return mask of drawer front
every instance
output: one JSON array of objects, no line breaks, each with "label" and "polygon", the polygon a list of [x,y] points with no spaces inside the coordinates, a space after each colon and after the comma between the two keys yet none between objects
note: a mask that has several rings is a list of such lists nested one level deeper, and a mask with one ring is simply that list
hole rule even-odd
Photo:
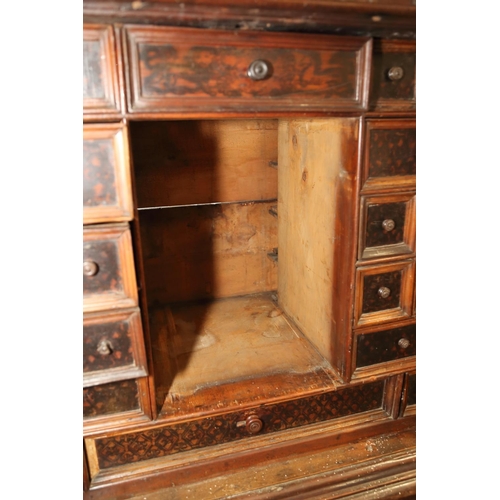
[{"label": "drawer front", "polygon": [[133,307],[137,305],[137,292],[130,231],[127,224],[110,224],[99,226],[88,226],[84,228],[83,235],[83,306],[84,312],[96,311],[120,307]]},{"label": "drawer front", "polygon": [[88,314],[84,317],[83,326],[83,359],[84,387],[147,375],[141,318],[139,308],[111,313]]},{"label": "drawer front", "polygon": [[83,412],[84,420],[100,417],[110,416],[126,412],[137,411],[141,410],[139,387],[136,380],[128,380],[124,381],[110,383],[93,387],[88,387],[83,389]]},{"label": "drawer front", "polygon": [[359,259],[364,260],[408,254],[413,254],[415,250],[415,192],[406,194],[374,196],[361,196],[361,213]]},{"label": "drawer front", "polygon": [[416,324],[375,332],[357,335],[356,364],[358,368],[391,361],[397,360],[411,356],[415,356],[416,352]]},{"label": "drawer front", "polygon": [[205,111],[238,110],[265,110],[350,109],[357,110],[366,108],[367,84],[368,80],[367,57],[371,48],[371,40],[364,38],[297,35],[273,33],[248,33],[178,28],[129,26],[125,27],[129,65],[129,111],[160,111],[169,112],[182,110]]},{"label": "drawer front", "polygon": [[117,72],[117,58],[115,52],[115,44],[112,26],[85,24],[83,30],[83,107],[84,119],[86,115],[118,114],[120,110],[118,77]]},{"label": "drawer front", "polygon": [[380,110],[414,110],[416,105],[415,89],[416,85],[416,46],[414,41],[394,41],[384,40],[375,42],[374,46],[372,70],[372,80],[370,108]]},{"label": "drawer front", "polygon": [[384,380],[342,389],[335,392],[326,393],[297,400],[260,407],[246,412],[238,412],[217,416],[131,433],[96,439],[93,443],[95,447],[99,469],[134,463],[150,459],[172,455],[182,452],[239,440],[258,434],[272,433],[305,425],[381,408],[384,391]]},{"label": "drawer front", "polygon": [[416,120],[394,120],[389,121],[381,120],[371,120],[367,122],[366,133],[366,150],[363,178],[364,184],[363,189],[372,188],[395,187],[401,188],[407,186],[416,187]]},{"label": "drawer front", "polygon": [[102,124],[98,125],[84,125],[83,140],[83,224],[102,222],[127,221],[133,219],[133,213],[127,131],[123,125],[117,124]]},{"label": "drawer front", "polygon": [[355,318],[354,319],[355,327],[378,324],[402,318],[408,318],[412,311],[414,272],[414,261],[410,260],[392,264],[379,266],[361,267],[356,270],[356,278]]}]

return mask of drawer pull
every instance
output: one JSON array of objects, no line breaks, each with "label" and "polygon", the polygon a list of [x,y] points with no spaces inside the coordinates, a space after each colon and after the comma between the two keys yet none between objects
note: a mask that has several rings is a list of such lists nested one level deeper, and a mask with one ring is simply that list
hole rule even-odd
[{"label": "drawer pull", "polygon": [[398,346],[402,348],[402,349],[406,349],[410,344],[410,342],[409,340],[405,338],[401,338],[398,342]]},{"label": "drawer pull", "polygon": [[254,415],[251,415],[247,417],[246,422],[246,430],[251,434],[257,434],[262,429],[263,425],[263,423],[261,419]]},{"label": "drawer pull", "polygon": [[382,222],[382,226],[384,230],[389,232],[393,230],[395,228],[395,224],[394,220],[390,219],[387,219]]},{"label": "drawer pull", "polygon": [[254,60],[250,65],[247,72],[248,76],[253,80],[260,80],[264,79],[269,75],[270,71],[270,67],[268,63],[262,60]]},{"label": "drawer pull", "polygon": [[83,274],[90,277],[96,275],[99,269],[98,265],[95,262],[91,261],[84,261],[83,264]]},{"label": "drawer pull", "polygon": [[378,293],[379,297],[385,299],[389,297],[391,292],[391,290],[387,287],[383,287],[385,286],[378,288]]},{"label": "drawer pull", "polygon": [[112,352],[111,344],[106,340],[101,340],[98,345],[97,348],[98,353],[103,356],[110,355]]},{"label": "drawer pull", "polygon": [[388,78],[393,81],[396,81],[402,79],[404,75],[404,69],[400,67],[397,66],[390,68],[388,72]]}]

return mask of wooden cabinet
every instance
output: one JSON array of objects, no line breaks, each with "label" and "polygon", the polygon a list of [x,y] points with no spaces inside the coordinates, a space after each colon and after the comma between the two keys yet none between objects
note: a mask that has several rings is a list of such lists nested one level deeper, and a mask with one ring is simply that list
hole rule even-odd
[{"label": "wooden cabinet", "polygon": [[153,3],[147,12],[157,14],[155,25],[132,14],[106,9],[98,23],[92,14],[84,30],[84,336],[84,428],[88,499],[121,499],[133,491],[141,493],[145,478],[155,477],[151,490],[178,481],[189,483],[206,475],[208,456],[230,471],[261,460],[264,449],[272,453],[298,452],[346,432],[359,437],[414,426],[414,390],[416,342],[415,299],[416,229],[414,43],[380,40],[367,35],[304,34],[169,26]]}]

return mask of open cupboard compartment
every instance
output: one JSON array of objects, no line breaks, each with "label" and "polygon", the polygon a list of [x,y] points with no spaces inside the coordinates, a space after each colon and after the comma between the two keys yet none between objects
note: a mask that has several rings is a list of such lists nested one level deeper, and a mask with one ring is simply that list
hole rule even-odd
[{"label": "open cupboard compartment", "polygon": [[352,285],[342,277],[352,276],[354,253],[348,238],[339,243],[347,219],[353,227],[352,204],[345,203],[346,191],[355,194],[360,118],[337,117],[333,118],[307,118],[131,121],[129,127],[147,306],[159,417],[184,418],[190,414],[210,413],[333,390],[339,382],[339,366],[346,362],[351,339],[342,333],[350,323],[351,295],[333,287],[344,286],[348,291]]}]

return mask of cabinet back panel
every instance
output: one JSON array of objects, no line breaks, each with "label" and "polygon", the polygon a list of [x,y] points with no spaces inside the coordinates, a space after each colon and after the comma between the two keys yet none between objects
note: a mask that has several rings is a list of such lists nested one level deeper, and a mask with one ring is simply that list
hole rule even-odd
[{"label": "cabinet back panel", "polygon": [[200,299],[227,297],[277,290],[277,264],[266,255],[277,247],[277,219],[268,212],[277,202],[247,203],[185,207],[140,211],[141,234],[148,300],[150,304],[163,304]]},{"label": "cabinet back panel", "polygon": [[269,165],[277,160],[277,120],[236,120],[214,121],[195,121],[136,122],[131,124],[132,149],[136,179],[138,207],[153,207],[208,203],[275,199],[277,195],[277,170]]}]

